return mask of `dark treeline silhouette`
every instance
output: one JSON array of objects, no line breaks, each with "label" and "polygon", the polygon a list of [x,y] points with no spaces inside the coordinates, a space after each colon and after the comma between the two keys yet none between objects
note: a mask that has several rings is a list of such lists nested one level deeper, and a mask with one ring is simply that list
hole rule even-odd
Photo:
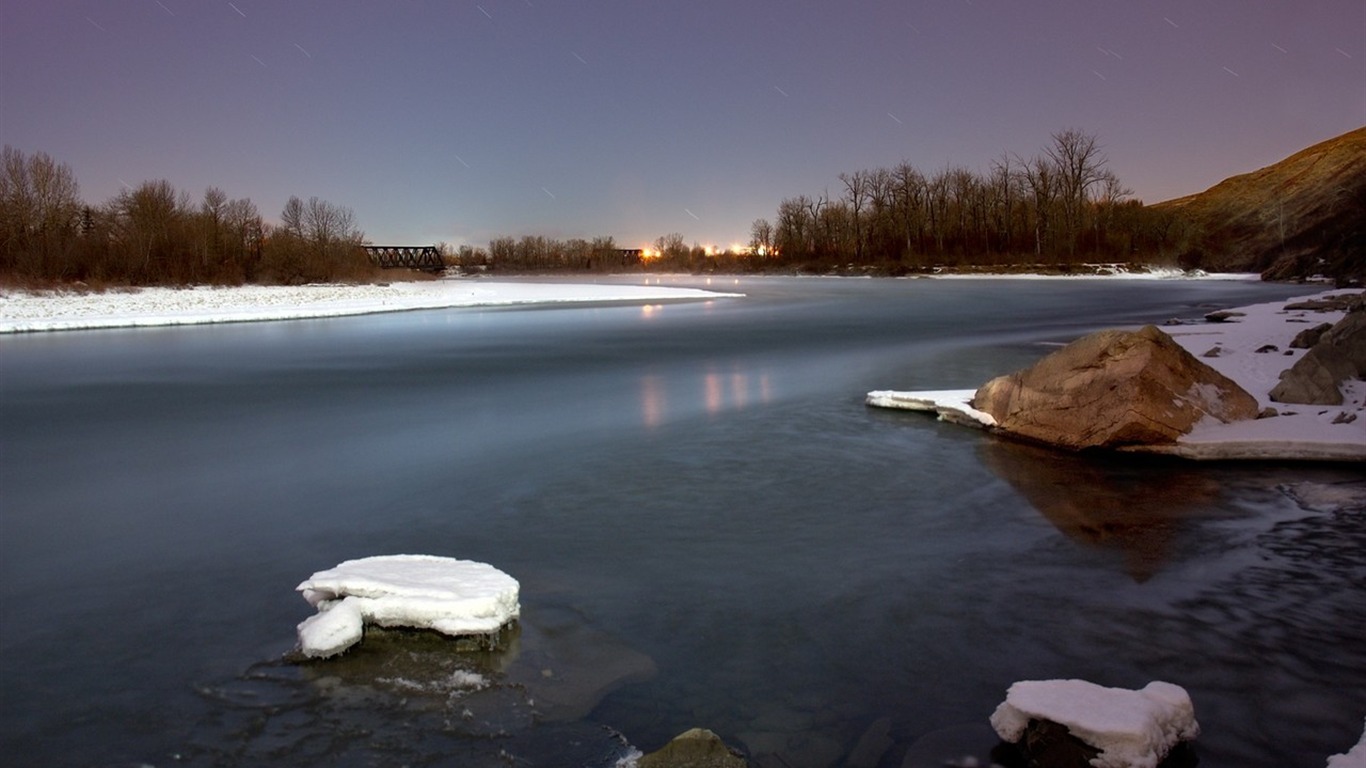
[{"label": "dark treeline silhouette", "polygon": [[895,167],[840,174],[840,195],[799,196],[781,201],[774,220],[761,219],[752,224],[750,254],[770,254],[772,263],[787,267],[876,266],[893,271],[940,266],[1037,264],[1066,265],[1092,261],[1173,263],[1179,260],[1185,235],[1181,220],[1171,212],[1156,211],[1135,200],[1111,171],[1095,137],[1074,129],[1053,134],[1051,144],[1031,159],[1008,153],[993,161],[985,174],[952,165],[929,173],[905,161]]},{"label": "dark treeline silhouette", "polygon": [[642,252],[617,250],[610,238],[562,241],[533,236],[492,240],[487,249],[465,246],[448,258],[466,268],[516,272],[643,270],[647,271],[808,272],[851,271],[897,274],[947,267],[1050,268],[1065,271],[1087,262],[1201,266],[1200,251],[1192,245],[1192,227],[1176,210],[1144,206],[1107,167],[1096,136],[1070,129],[1053,134],[1051,144],[1029,159],[1005,152],[983,174],[952,165],[930,173],[904,161],[895,167],[841,174],[839,195],[800,196],[782,200],[774,218],[754,221],[747,247],[722,250],[687,244],[683,235],[670,232]]},{"label": "dark treeline silhouette", "polygon": [[458,266],[467,271],[492,270],[507,272],[553,272],[557,271],[590,272],[614,272],[633,269],[638,266],[639,256],[633,251],[619,248],[611,236],[597,237],[592,240],[578,239],[561,240],[539,236],[528,235],[520,238],[502,237],[492,240],[487,249],[465,245],[454,251],[442,243],[441,248],[448,263]]},{"label": "dark treeline silhouette", "polygon": [[0,278],[23,284],[73,283],[131,285],[238,284],[248,282],[295,284],[321,281],[369,279],[378,273],[359,246],[364,239],[350,210],[313,197],[306,201],[291,196],[281,213],[279,225],[266,224],[250,199],[231,199],[219,188],[209,187],[197,203],[163,179],[125,189],[103,205],[93,206],[83,202],[72,170],[41,151],[30,156],[5,145],[0,170]]}]

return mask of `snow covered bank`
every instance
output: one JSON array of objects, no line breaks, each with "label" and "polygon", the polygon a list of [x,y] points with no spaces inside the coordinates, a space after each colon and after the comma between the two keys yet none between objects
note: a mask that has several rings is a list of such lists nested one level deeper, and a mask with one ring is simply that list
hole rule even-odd
[{"label": "snow covered bank", "polygon": [[[1342,291],[1327,291],[1314,296],[1247,306],[1224,314],[1226,320],[1169,326],[1163,329],[1181,346],[1253,395],[1263,409],[1275,409],[1277,416],[1225,423],[1211,419],[1201,423],[1171,446],[1160,446],[1146,450],[1194,459],[1213,460],[1297,459],[1306,460],[1366,461],[1366,382],[1351,380],[1342,385],[1344,403],[1338,407],[1274,403],[1269,396],[1281,374],[1308,351],[1289,347],[1299,332],[1322,323],[1336,323],[1346,312],[1294,308]],[[868,405],[934,412],[946,421],[990,428],[995,420],[971,407],[973,390],[946,392],[901,392],[884,390],[867,393]]]},{"label": "snow covered bank", "polygon": [[339,654],[361,640],[365,622],[387,627],[430,629],[452,636],[491,635],[520,615],[519,582],[488,564],[426,555],[373,556],[344,562],[329,570],[316,572],[296,588],[319,612],[298,625],[299,646],[306,657],[320,658]]},{"label": "snow covered bank", "polygon": [[399,282],[388,284],[153,288],[97,293],[0,291],[0,333],[196,324],[335,317],[386,312],[463,307],[582,302],[700,300],[743,295],[694,289],[648,286],[485,281],[481,279],[448,278],[433,281]]},{"label": "snow covered bank", "polygon": [[1031,719],[1048,721],[1065,726],[1071,734],[1100,752],[1090,763],[1097,768],[1154,768],[1179,742],[1193,740],[1200,733],[1191,700],[1184,688],[1157,680],[1138,690],[1107,688],[1082,680],[1017,681],[1009,688],[1006,701],[1000,704],[989,720],[1003,741],[1015,743],[1024,735]]},{"label": "snow covered bank", "polygon": [[1258,273],[1212,273],[1201,270],[1184,270],[1177,268],[1151,266],[1137,269],[1121,264],[1081,264],[1075,266],[1075,271],[1067,273],[1050,271],[1043,267],[1030,271],[1028,267],[1015,271],[992,268],[984,268],[980,271],[963,270],[957,271],[947,269],[941,272],[934,272],[929,276],[937,279],[1011,279],[1034,280],[1075,280],[1090,279],[1119,280],[1207,280],[1230,281],[1261,281]]}]

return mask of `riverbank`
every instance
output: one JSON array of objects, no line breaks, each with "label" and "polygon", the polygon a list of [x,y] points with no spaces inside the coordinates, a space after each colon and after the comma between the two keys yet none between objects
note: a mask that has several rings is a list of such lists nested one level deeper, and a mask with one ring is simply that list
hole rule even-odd
[{"label": "riverbank", "polygon": [[[1341,387],[1345,400],[1339,407],[1277,403],[1269,396],[1283,373],[1308,351],[1291,347],[1296,335],[1315,324],[1338,322],[1346,313],[1340,309],[1315,309],[1314,302],[1342,291],[1327,291],[1310,297],[1245,306],[1218,313],[1219,320],[1183,322],[1163,328],[1178,344],[1255,396],[1266,417],[1229,423],[1208,420],[1170,446],[1146,446],[1145,451],[1201,460],[1283,460],[1366,461],[1366,381],[1348,380]],[[867,393],[867,402],[874,406],[933,412],[948,421],[991,429],[995,420],[970,405],[976,390],[909,392],[885,390]]]},{"label": "riverbank", "polygon": [[335,317],[413,310],[543,304],[709,300],[742,295],[686,288],[578,283],[499,282],[494,280],[449,278],[431,281],[398,282],[386,284],[319,284],[299,286],[257,286],[172,288],[158,287],[104,291],[0,291],[0,333],[9,333],[204,324]]}]

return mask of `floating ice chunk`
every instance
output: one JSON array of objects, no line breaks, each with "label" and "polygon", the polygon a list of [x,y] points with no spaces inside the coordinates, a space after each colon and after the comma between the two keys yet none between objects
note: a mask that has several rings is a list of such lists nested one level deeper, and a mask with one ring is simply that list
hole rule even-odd
[{"label": "floating ice chunk", "polygon": [[359,641],[363,634],[363,617],[354,600],[349,598],[334,602],[326,609],[310,617],[297,626],[300,645],[305,655],[311,657],[327,657],[343,652]]},{"label": "floating ice chunk", "polygon": [[296,588],[320,612],[298,625],[300,647],[307,657],[325,657],[340,653],[360,640],[364,622],[382,626],[430,629],[452,636],[491,634],[520,615],[519,584],[515,579],[488,564],[427,555],[375,556],[344,562],[328,570],[317,572]]},{"label": "floating ice chunk", "polygon": [[992,726],[1003,740],[1014,743],[1022,737],[1031,719],[1046,720],[1066,726],[1072,735],[1101,752],[1091,763],[1098,768],[1154,768],[1178,742],[1194,739],[1199,732],[1190,697],[1180,686],[1158,681],[1152,682],[1140,690],[1109,688],[1081,680],[1016,681],[1008,691],[1006,701],[999,705],[990,718]]},{"label": "floating ice chunk", "polygon": [[995,417],[974,408],[971,405],[976,389],[921,391],[908,392],[885,390],[867,392],[865,401],[868,405],[876,407],[937,413],[941,420],[977,427],[992,427],[996,425]]}]

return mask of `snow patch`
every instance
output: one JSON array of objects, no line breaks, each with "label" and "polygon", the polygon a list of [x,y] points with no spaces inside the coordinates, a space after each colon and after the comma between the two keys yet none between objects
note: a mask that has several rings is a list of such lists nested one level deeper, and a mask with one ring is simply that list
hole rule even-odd
[{"label": "snow patch", "polygon": [[1199,733],[1199,726],[1195,719],[1193,705],[1185,688],[1157,680],[1138,690],[1107,688],[1082,680],[1017,681],[1009,688],[1006,701],[999,705],[990,718],[992,726],[1004,741],[1014,743],[1022,737],[1031,719],[1046,720],[1066,726],[1072,735],[1101,752],[1091,763],[1098,768],[1154,768],[1178,742],[1193,740]]},{"label": "snow patch", "polygon": [[488,564],[427,555],[375,556],[344,562],[329,570],[317,572],[296,588],[320,612],[298,625],[299,646],[306,657],[321,658],[339,654],[361,640],[365,622],[382,626],[430,629],[452,636],[492,634],[520,615],[518,581]]}]

